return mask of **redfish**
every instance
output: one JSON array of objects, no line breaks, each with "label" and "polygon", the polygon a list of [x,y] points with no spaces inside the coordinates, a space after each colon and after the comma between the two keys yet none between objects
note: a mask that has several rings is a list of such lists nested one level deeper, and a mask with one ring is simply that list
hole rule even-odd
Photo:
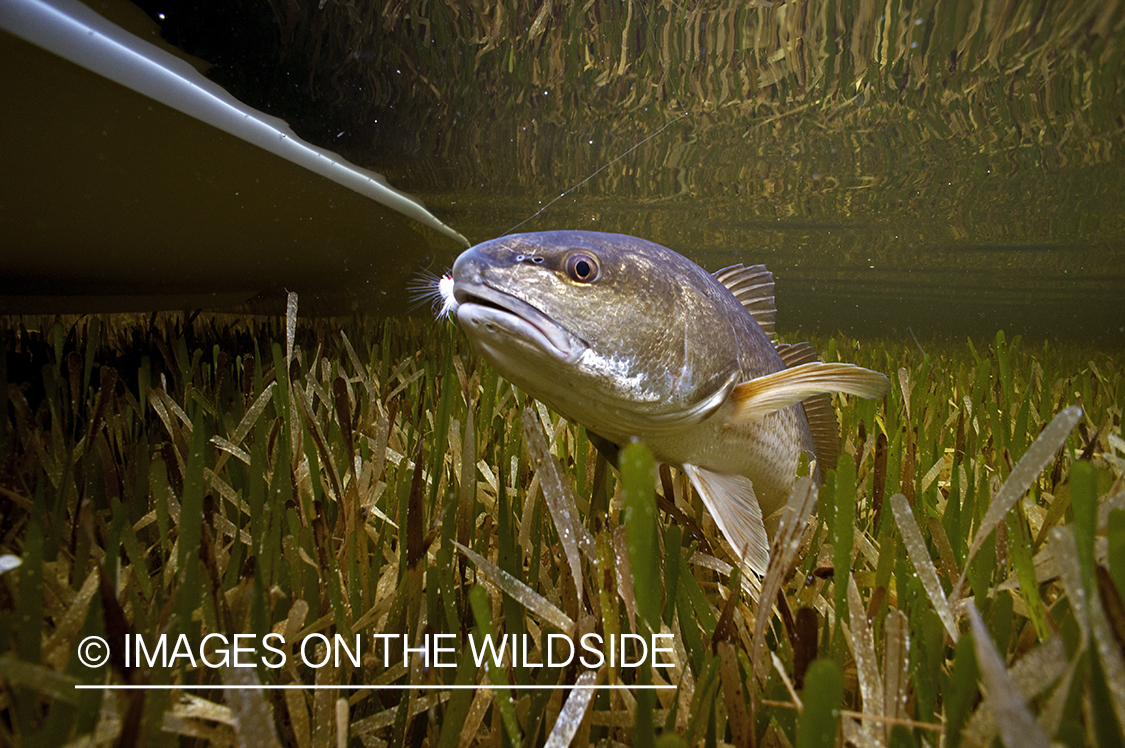
[{"label": "redfish", "polygon": [[712,274],[669,248],[631,236],[581,231],[559,231],[504,236],[472,247],[459,256],[450,276],[439,281],[444,313],[453,315],[484,357],[509,381],[606,441],[619,446],[635,438],[650,447],[656,459],[683,469],[724,535],[749,568],[760,575],[766,570],[769,542],[764,521],[784,506],[794,483],[802,453],[824,468],[834,467],[839,450],[838,428],[827,393],[842,392],[868,398],[883,397],[890,385],[883,374],[846,363],[821,363],[809,344],[783,345],[776,341],[772,274],[763,266],[732,266]]}]

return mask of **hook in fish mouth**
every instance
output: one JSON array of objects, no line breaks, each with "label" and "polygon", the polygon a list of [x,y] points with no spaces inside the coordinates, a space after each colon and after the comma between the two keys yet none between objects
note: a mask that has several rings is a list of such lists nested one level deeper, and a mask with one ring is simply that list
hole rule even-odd
[{"label": "hook in fish mouth", "polygon": [[451,295],[455,304],[455,314],[464,328],[479,336],[505,335],[512,338],[520,339],[550,356],[567,363],[574,363],[588,349],[585,342],[562,327],[537,308],[523,300],[482,283],[455,281]]}]

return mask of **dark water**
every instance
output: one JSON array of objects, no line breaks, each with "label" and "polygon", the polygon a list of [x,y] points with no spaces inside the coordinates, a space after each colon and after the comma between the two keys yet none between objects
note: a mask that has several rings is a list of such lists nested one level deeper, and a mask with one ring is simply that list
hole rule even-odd
[{"label": "dark water", "polygon": [[[450,171],[405,164],[398,179],[473,242],[512,230],[529,231],[566,227],[640,235],[680,251],[711,270],[733,263],[764,263],[775,272],[781,327],[880,335],[990,335],[1000,328],[1024,335],[1119,343],[1125,339],[1125,213],[1125,172],[1120,161],[1073,162],[1056,147],[1032,147],[1005,152],[975,153],[959,140],[918,142],[909,128],[891,124],[862,131],[823,133],[799,127],[788,133],[728,134],[717,126],[701,133],[690,117],[677,122],[536,215],[540,207],[581,182],[643,137],[638,128],[599,123],[580,133],[565,127],[537,127],[535,147],[521,148],[522,135],[472,132],[478,159],[456,159]],[[462,183],[468,173],[478,188]]]},{"label": "dark water", "polygon": [[661,242],[711,269],[738,262],[767,264],[776,274],[780,327],[828,334],[948,336],[1017,334],[1119,347],[1125,342],[1125,44],[1125,9],[1114,3],[807,2],[757,7],[733,1],[656,6],[637,2],[532,5],[499,0],[463,8],[452,4],[202,2],[187,6],[148,0],[140,5],[162,26],[165,38],[215,64],[209,74],[249,103],[287,119],[298,133],[386,176],[475,243],[508,232],[567,228],[622,232]]},{"label": "dark water", "polygon": [[495,0],[463,14],[442,3],[420,6],[339,3],[320,9],[294,6],[256,17],[264,44],[285,69],[272,79],[253,55],[218,66],[215,73],[266,107],[290,97],[289,117],[307,137],[332,142],[354,161],[381,171],[475,243],[509,231],[569,228],[624,232],[666,244],[711,269],[737,262],[767,264],[776,274],[780,326],[827,333],[954,336],[1011,333],[1119,347],[1125,343],[1125,90],[1125,8],[1103,3],[808,2],[757,7],[735,2],[663,4],[601,2],[556,8]]}]

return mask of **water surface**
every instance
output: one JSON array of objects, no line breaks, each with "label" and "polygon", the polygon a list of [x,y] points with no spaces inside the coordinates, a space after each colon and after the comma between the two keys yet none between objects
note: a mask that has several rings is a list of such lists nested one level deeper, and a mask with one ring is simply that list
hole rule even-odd
[{"label": "water surface", "polygon": [[[510,231],[570,228],[624,232],[660,242],[713,269],[736,262],[766,264],[776,273],[781,328],[857,334],[990,335],[996,331],[1120,347],[1125,341],[1125,217],[1124,7],[1114,3],[833,2],[829,0],[756,6],[730,0],[675,4],[599,2],[562,6],[495,0],[462,12],[449,4],[406,5],[207,3],[160,17],[165,36],[216,64],[210,74],[253,104],[285,117],[303,137],[338,149],[354,162],[386,173],[393,185],[418,195],[437,216],[475,242]],[[148,1],[153,18],[164,7]]]}]

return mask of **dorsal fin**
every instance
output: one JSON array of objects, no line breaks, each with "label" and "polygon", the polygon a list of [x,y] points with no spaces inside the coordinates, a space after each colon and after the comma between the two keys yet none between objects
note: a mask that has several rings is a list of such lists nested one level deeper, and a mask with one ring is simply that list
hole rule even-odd
[{"label": "dorsal fin", "polygon": [[802,343],[789,344],[779,343],[774,346],[787,369],[806,363],[820,360],[814,348],[809,342],[800,342]]},{"label": "dorsal fin", "polygon": [[[840,451],[839,429],[834,408],[829,394],[823,393],[805,399],[802,403],[809,424],[818,466],[822,477],[829,469],[835,469]],[[811,343],[803,342],[794,344],[777,344],[776,349],[787,368],[819,360],[817,353]]]},{"label": "dorsal fin", "polygon": [[806,399],[802,403],[809,425],[820,475],[824,476],[827,470],[835,470],[840,451],[840,442],[839,429],[834,408],[829,394],[822,393]]},{"label": "dorsal fin", "polygon": [[737,264],[716,271],[713,276],[729,290],[751,314],[759,325],[771,340],[775,341],[775,324],[776,312],[774,296],[774,282],[772,274],[764,265],[745,266]]},{"label": "dorsal fin", "polygon": [[[774,282],[772,274],[764,265],[746,266],[739,264],[718,270],[712,275],[721,283],[742,303],[773,342],[786,367],[791,368],[819,360],[815,350],[810,343],[782,344],[777,342],[775,330],[776,311],[774,296]],[[822,476],[829,468],[834,470],[840,453],[839,428],[830,394],[823,393],[807,397],[802,403],[809,424],[818,466]]]}]

